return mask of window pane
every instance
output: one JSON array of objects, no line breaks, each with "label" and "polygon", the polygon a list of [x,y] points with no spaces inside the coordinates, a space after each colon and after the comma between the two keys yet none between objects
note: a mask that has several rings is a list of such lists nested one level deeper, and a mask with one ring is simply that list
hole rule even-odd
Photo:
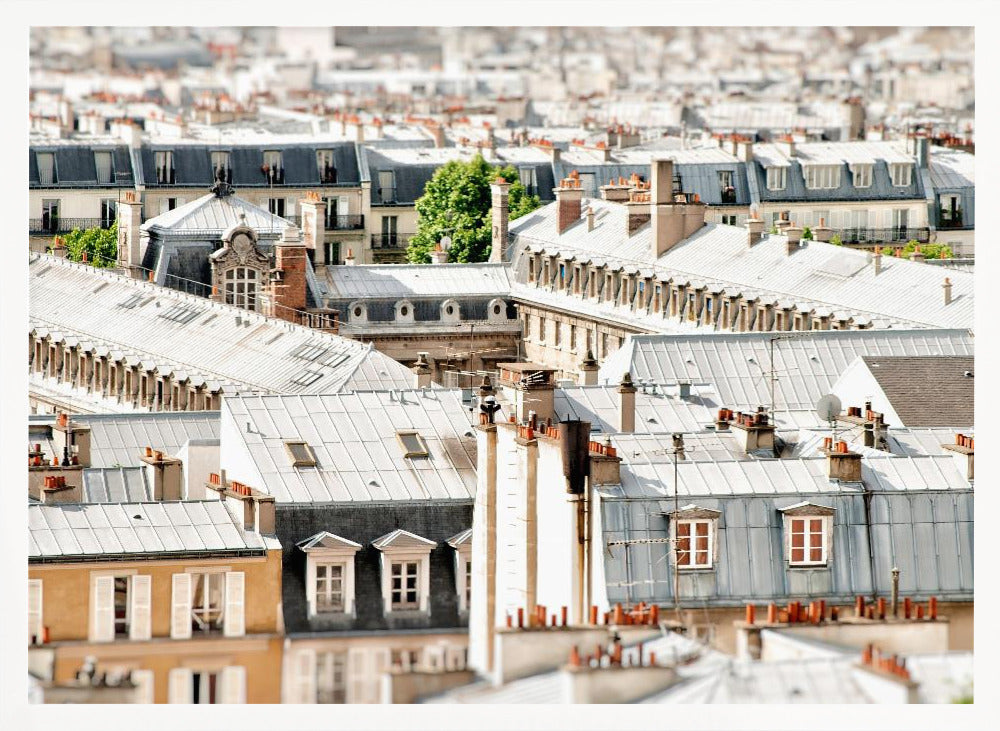
[{"label": "window pane", "polygon": [[804,559],[804,552],[803,548],[799,547],[800,548],[793,548],[791,554],[791,558],[792,562],[802,562]]},{"label": "window pane", "polygon": [[817,532],[810,535],[810,547],[822,547],[822,534]]},{"label": "window pane", "polygon": [[708,548],[708,537],[696,537],[696,542],[695,546],[697,552],[707,552]]},{"label": "window pane", "polygon": [[810,522],[810,529],[814,532],[818,532],[822,530],[822,519],[812,519]]},{"label": "window pane", "polygon": [[678,528],[678,535],[683,537],[684,536],[690,536],[690,523],[679,523]]},{"label": "window pane", "polygon": [[800,548],[804,546],[804,535],[801,533],[792,533],[791,540],[793,540],[791,544],[793,548]]},{"label": "window pane", "polygon": [[708,523],[702,522],[696,523],[696,536],[708,536]]},{"label": "window pane", "polygon": [[810,560],[816,562],[822,561],[822,548],[810,548]]}]

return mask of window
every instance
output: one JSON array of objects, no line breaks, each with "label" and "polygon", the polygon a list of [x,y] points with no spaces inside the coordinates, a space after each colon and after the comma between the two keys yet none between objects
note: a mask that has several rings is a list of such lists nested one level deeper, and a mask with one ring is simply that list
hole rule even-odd
[{"label": "window", "polygon": [[378,198],[381,203],[394,203],[396,199],[395,182],[394,171],[379,171],[378,176]]},{"label": "window", "polygon": [[826,553],[824,523],[824,519],[820,517],[803,517],[790,519],[790,535],[791,541],[789,559],[790,565],[809,565],[824,564],[826,560]]},{"label": "window", "polygon": [[192,632],[207,632],[221,629],[223,625],[224,610],[223,595],[225,577],[224,573],[196,573],[191,575],[192,586],[191,621]]},{"label": "window", "polygon": [[429,457],[428,449],[425,441],[421,435],[415,431],[401,431],[397,433],[397,438],[403,450],[405,458],[422,457]]},{"label": "window", "polygon": [[787,167],[766,167],[767,180],[766,185],[769,190],[785,190],[787,181]]},{"label": "window", "polygon": [[225,302],[249,310],[256,310],[256,296],[258,285],[258,270],[246,267],[235,267],[226,271],[225,278]]},{"label": "window", "polygon": [[109,228],[115,223],[116,217],[116,200],[111,198],[106,198],[100,200],[100,226],[105,229]]},{"label": "window", "polygon": [[316,612],[344,612],[344,564],[316,564]]},{"label": "window", "polygon": [[196,704],[213,704],[218,703],[219,673],[215,672],[200,672],[196,671],[191,674],[192,683],[191,688],[191,703]]},{"label": "window", "polygon": [[712,520],[679,520],[676,525],[677,534],[676,539],[677,565],[681,568],[712,568]]},{"label": "window", "polygon": [[281,217],[285,216],[285,198],[268,198],[268,209],[271,214]]},{"label": "window", "polygon": [[269,184],[282,184],[284,181],[284,175],[282,153],[279,151],[264,151],[262,169]]},{"label": "window", "polygon": [[42,643],[43,639],[43,582],[39,579],[30,579],[28,583],[28,599],[29,643],[33,645]]},{"label": "window", "polygon": [[285,442],[285,447],[294,467],[311,466],[316,466],[316,461],[315,455],[309,444],[305,442]]},{"label": "window", "polygon": [[114,632],[116,637],[128,635],[129,623],[129,576],[113,577],[114,585]]},{"label": "window", "polygon": [[472,564],[471,560],[465,560],[465,603],[466,607],[469,607],[471,602],[471,590],[472,568]]},{"label": "window", "polygon": [[173,152],[168,150],[155,151],[155,166],[157,182],[161,184],[173,184],[175,181],[175,172],[174,167]]},{"label": "window", "polygon": [[601,333],[601,348],[602,358],[608,355],[608,333]]},{"label": "window", "polygon": [[212,151],[210,155],[213,177],[217,179],[221,176],[225,181],[231,181],[232,175],[232,171],[230,165],[230,153],[226,151]]},{"label": "window", "polygon": [[533,257],[528,259],[528,282],[535,282],[535,261]]},{"label": "window", "polygon": [[391,606],[393,610],[418,608],[419,594],[418,578],[419,574],[419,563],[414,561],[392,562],[391,589]]},{"label": "window", "polygon": [[334,161],[334,155],[333,150],[317,150],[317,165],[320,182],[328,184],[335,184],[337,181],[337,173]]},{"label": "window", "polygon": [[941,228],[959,228],[963,226],[963,220],[960,196],[953,194],[941,194],[939,197],[939,219]]},{"label": "window", "polygon": [[39,181],[40,185],[52,185],[57,182],[57,178],[54,153],[48,152],[38,152],[36,155],[36,162],[38,167]]},{"label": "window", "polygon": [[540,316],[538,319],[538,341],[542,343],[546,342],[545,341],[546,327],[546,318]]},{"label": "window", "polygon": [[574,324],[570,324],[570,339],[569,346],[570,350],[575,352],[577,348],[577,326]]},{"label": "window", "polygon": [[840,171],[841,169],[839,165],[810,165],[804,167],[805,184],[807,189],[831,189],[839,187],[840,183]]},{"label": "window", "polygon": [[241,666],[228,666],[217,670],[194,669],[182,667],[170,669],[168,680],[169,702],[188,704],[213,704],[222,703],[237,704],[246,702],[246,668]]},{"label": "window", "polygon": [[384,247],[395,248],[398,243],[398,216],[382,216],[381,221],[382,238],[380,244]]},{"label": "window", "polygon": [[50,232],[56,232],[59,228],[59,220],[60,200],[56,199],[42,199],[42,230]]},{"label": "window", "polygon": [[562,323],[558,321],[554,321],[554,346],[558,348],[561,346],[561,336],[563,327]]},{"label": "window", "polygon": [[523,168],[519,168],[519,178],[521,183],[524,187],[527,195],[534,195],[537,191],[537,177],[535,168],[521,167]]},{"label": "window", "polygon": [[343,704],[347,702],[346,695],[346,668],[347,654],[340,652],[326,652],[317,654],[316,661],[316,702],[324,704]]},{"label": "window", "polygon": [[733,181],[733,171],[722,170],[718,172],[719,183],[722,203],[736,203],[736,193]]},{"label": "window", "polygon": [[867,188],[871,186],[872,182],[872,176],[873,166],[870,164],[859,164],[851,166],[853,181],[854,188]]},{"label": "window", "polygon": [[94,153],[96,172],[96,177],[98,184],[109,184],[114,182],[113,175],[113,157],[111,151],[99,151]]},{"label": "window", "polygon": [[912,169],[912,165],[908,163],[894,163],[889,166],[892,185],[899,187],[905,187],[911,185]]},{"label": "window", "polygon": [[393,649],[390,655],[390,663],[392,667],[406,671],[413,670],[421,666],[421,649]]},{"label": "window", "polygon": [[559,289],[564,289],[566,284],[566,268],[564,263],[560,263],[558,266],[558,283]]},{"label": "window", "polygon": [[111,641],[117,638],[128,638],[136,640],[150,639],[150,618],[151,576],[128,573],[108,573],[96,572],[91,575],[91,605],[90,640],[96,642]]},{"label": "window", "polygon": [[737,226],[737,217],[734,213],[733,215],[721,215],[721,221],[723,225]]},{"label": "window", "polygon": [[340,241],[326,241],[324,244],[324,261],[328,264],[340,264]]}]

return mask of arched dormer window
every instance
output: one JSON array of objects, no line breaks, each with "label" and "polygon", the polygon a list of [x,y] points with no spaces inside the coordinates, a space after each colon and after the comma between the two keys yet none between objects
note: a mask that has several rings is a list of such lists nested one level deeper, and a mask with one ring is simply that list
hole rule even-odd
[{"label": "arched dormer window", "polygon": [[458,302],[453,299],[448,299],[443,302],[441,306],[441,320],[447,322],[459,322],[461,318],[460,313],[460,307]]},{"label": "arched dormer window", "polygon": [[367,307],[365,303],[361,301],[353,301],[348,308],[348,319],[351,324],[363,324],[367,322]]},{"label": "arched dormer window", "polygon": [[395,321],[398,323],[414,323],[414,310],[413,303],[408,300],[401,300],[395,304]]}]

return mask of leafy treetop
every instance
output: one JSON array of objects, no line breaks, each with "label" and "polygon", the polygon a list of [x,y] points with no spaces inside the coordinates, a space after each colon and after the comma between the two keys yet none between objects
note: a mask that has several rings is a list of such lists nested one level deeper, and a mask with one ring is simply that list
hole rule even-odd
[{"label": "leafy treetop", "polygon": [[61,237],[62,243],[67,249],[67,258],[73,261],[83,261],[83,253],[87,253],[87,263],[100,268],[107,268],[116,266],[117,256],[117,221],[108,230],[97,227],[82,230],[78,228]]}]

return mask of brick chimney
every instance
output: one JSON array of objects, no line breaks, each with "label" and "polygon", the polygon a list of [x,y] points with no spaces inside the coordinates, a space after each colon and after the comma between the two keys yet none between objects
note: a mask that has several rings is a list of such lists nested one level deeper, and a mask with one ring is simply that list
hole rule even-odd
[{"label": "brick chimney", "polygon": [[819,225],[813,229],[814,238],[820,242],[829,242],[833,234],[833,229],[825,225],[825,218],[820,218]]},{"label": "brick chimney", "polygon": [[275,243],[275,278],[271,282],[270,315],[293,322],[298,322],[299,316],[298,312],[306,309],[306,266],[307,254],[298,229],[294,226],[288,226],[284,231],[280,240]]},{"label": "brick chimney", "polygon": [[557,230],[560,235],[569,227],[581,218],[582,200],[583,194],[578,177],[571,173],[570,177],[564,178],[558,188],[553,189],[556,198],[557,212]]},{"label": "brick chimney", "polygon": [[622,380],[617,390],[619,397],[619,430],[624,433],[630,433],[635,431],[635,415],[636,393],[637,390],[632,381],[630,373],[626,372],[623,376]]},{"label": "brick chimney", "polygon": [[786,246],[786,251],[787,255],[791,255],[799,250],[800,246],[803,229],[793,224],[785,229],[785,235],[787,239]]},{"label": "brick chimney", "polygon": [[651,163],[652,250],[651,254],[656,260],[678,243],[692,235],[704,226],[705,205],[700,202],[697,195],[690,197],[685,195],[683,199],[675,198],[673,188],[674,164],[672,159],[654,159]]},{"label": "brick chimney", "polygon": [[861,454],[849,451],[847,443],[843,441],[838,441],[825,450],[828,458],[828,473],[829,479],[841,482],[861,482]]},{"label": "brick chimney", "polygon": [[949,305],[952,300],[952,284],[949,277],[945,277],[944,281],[942,285],[944,296],[944,304]]},{"label": "brick chimney", "polygon": [[629,194],[629,199],[625,204],[627,211],[626,215],[627,229],[627,235],[631,236],[642,226],[649,222],[651,218],[650,207],[651,194],[640,190],[632,190]]},{"label": "brick chimney", "polygon": [[299,201],[302,223],[302,240],[305,248],[314,252],[313,260],[317,265],[330,263],[325,261],[325,218],[326,204],[317,193],[310,191]]},{"label": "brick chimney", "polygon": [[44,476],[38,500],[45,504],[81,503],[83,498],[82,485],[82,470],[78,470],[72,473]]},{"label": "brick chimney", "polygon": [[763,235],[764,223],[756,210],[753,210],[746,222],[748,247],[752,247],[760,241]]},{"label": "brick chimney", "polygon": [[491,254],[490,261],[497,263],[505,261],[508,247],[509,201],[510,184],[503,177],[498,177],[491,185],[492,206],[491,210],[492,222]]},{"label": "brick chimney", "polygon": [[118,205],[118,255],[119,265],[131,269],[141,266],[142,257],[140,233],[142,204],[139,194],[134,191],[124,191]]},{"label": "brick chimney", "polygon": [[432,371],[428,360],[428,352],[418,352],[418,358],[412,369],[414,376],[414,389],[430,388]]},{"label": "brick chimney", "polygon": [[173,501],[185,499],[182,475],[183,462],[179,459],[171,457],[160,451],[147,447],[140,459],[145,465],[148,480],[153,490],[153,501]]},{"label": "brick chimney", "polygon": [[68,417],[64,420],[59,418],[52,428],[52,440],[56,456],[62,457],[65,453],[71,460],[85,468],[91,466],[91,428],[72,421]]},{"label": "brick chimney", "polygon": [[438,123],[434,122],[427,125],[427,129],[433,138],[434,142],[436,148],[444,148],[446,143],[444,127]]}]

